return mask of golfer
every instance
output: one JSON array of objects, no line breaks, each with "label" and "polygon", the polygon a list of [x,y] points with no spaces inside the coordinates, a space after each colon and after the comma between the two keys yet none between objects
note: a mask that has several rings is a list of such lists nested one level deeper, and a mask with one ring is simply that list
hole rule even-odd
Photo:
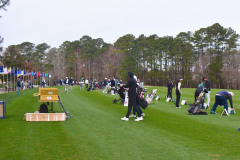
[{"label": "golfer", "polygon": [[220,91],[222,92],[218,92],[215,96],[215,102],[212,108],[210,113],[212,114],[216,114],[216,112],[215,112],[218,105],[223,105],[227,112],[228,110],[228,106],[227,99],[229,100],[231,107],[232,110],[234,110],[233,106],[232,97],[235,95],[231,92],[225,91]]},{"label": "golfer", "polygon": [[210,90],[211,92],[210,82],[205,75],[202,80],[204,81],[204,86],[208,91],[206,94],[207,100],[207,104],[206,108],[209,108],[210,104]]},{"label": "golfer", "polygon": [[181,78],[180,77],[176,84],[176,98],[177,96],[176,101],[176,108],[181,108],[181,106],[179,106],[180,98],[182,93],[181,92],[181,83],[183,79]]},{"label": "golfer", "polygon": [[171,98],[172,100],[172,93],[173,83],[174,82],[170,81],[167,83],[168,91],[166,98]]},{"label": "golfer", "polygon": [[135,120],[135,121],[139,121],[144,119],[143,118],[141,115],[139,110],[136,105],[136,99],[137,95],[136,91],[137,83],[133,76],[133,73],[132,72],[128,72],[128,75],[130,79],[126,85],[123,85],[124,88],[129,88],[128,95],[129,96],[128,111],[126,115],[127,116],[120,119],[126,121],[130,120],[129,119],[129,116],[131,112],[132,108],[133,107],[136,112],[137,112],[138,116]]}]

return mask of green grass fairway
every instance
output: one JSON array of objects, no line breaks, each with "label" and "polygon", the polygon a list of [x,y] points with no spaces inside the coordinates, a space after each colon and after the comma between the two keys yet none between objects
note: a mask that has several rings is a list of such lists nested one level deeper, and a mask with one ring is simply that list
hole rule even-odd
[{"label": "green grass fairway", "polygon": [[[204,160],[208,159],[235,160],[240,159],[240,134],[237,130],[240,126],[240,95],[238,90],[233,91],[235,95],[233,99],[236,115],[225,116],[221,116],[223,107],[219,106],[216,111],[217,115],[188,115],[187,110],[189,106],[184,106],[180,109],[176,109],[174,103],[166,103],[165,98],[167,92],[167,88],[161,87],[152,87],[148,88],[148,93],[154,88],[158,89],[157,93],[161,98],[161,100],[150,104],[148,108],[143,112],[146,114],[143,121],[137,122],[132,118],[127,122],[119,120],[125,116],[128,108],[123,106],[118,103],[113,105],[112,100],[117,97],[102,93],[102,91],[80,91],[79,86],[75,86],[68,94],[64,94],[64,87],[59,87],[59,94],[64,105],[71,113],[73,117],[64,122],[26,122],[23,118],[25,113],[33,113],[39,106],[38,97],[33,97],[33,93],[38,93],[37,89],[22,91],[20,95],[13,93],[4,94],[0,95],[1,100],[7,99],[7,119],[0,119],[0,160],[35,160],[70,159],[68,160],[82,159],[93,160],[97,159],[102,160],[150,160],[154,159],[159,160]],[[195,89],[183,89],[181,100],[185,100],[189,103],[193,102]],[[215,93],[222,90],[211,90],[211,108],[214,102],[214,97]],[[59,111],[59,107],[56,103],[54,106],[55,111]],[[175,100],[175,90],[173,96]],[[211,111],[207,110],[208,114]]]}]

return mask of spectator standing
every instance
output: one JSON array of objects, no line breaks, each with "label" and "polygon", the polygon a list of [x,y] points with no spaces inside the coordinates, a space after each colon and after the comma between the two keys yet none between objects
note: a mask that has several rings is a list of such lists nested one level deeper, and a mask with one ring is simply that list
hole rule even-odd
[{"label": "spectator standing", "polygon": [[17,80],[17,94],[20,94],[21,82],[19,77]]},{"label": "spectator standing", "polygon": [[21,87],[23,91],[24,89],[24,81],[22,79],[21,83]]},{"label": "spectator standing", "polygon": [[68,88],[69,80],[67,76],[65,80],[64,79],[65,89],[65,93],[69,92],[68,91]]},{"label": "spectator standing", "polygon": [[69,81],[70,87],[71,91],[72,90],[73,82],[73,78],[71,77]]},{"label": "spectator standing", "polygon": [[41,85],[42,87],[43,88],[44,88],[46,83],[44,78],[43,77]]}]

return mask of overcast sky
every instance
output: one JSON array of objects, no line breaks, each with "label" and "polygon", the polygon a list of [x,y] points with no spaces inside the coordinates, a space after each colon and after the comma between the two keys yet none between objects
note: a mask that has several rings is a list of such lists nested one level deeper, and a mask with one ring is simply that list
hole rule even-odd
[{"label": "overcast sky", "polygon": [[78,40],[84,35],[88,35],[93,38],[103,38],[104,42],[113,43],[120,37],[127,34],[132,34],[137,37],[141,34],[148,36],[152,34],[156,34],[160,37],[167,36],[176,36],[179,32],[195,31],[201,28],[210,26],[215,23],[219,23],[226,28],[230,27],[240,35],[240,0],[11,0],[10,6],[7,6],[7,11],[0,10],[1,19],[0,20],[0,34],[4,39],[3,47],[24,42],[30,42],[37,45],[44,42],[53,47],[59,47],[65,41],[71,41]]}]

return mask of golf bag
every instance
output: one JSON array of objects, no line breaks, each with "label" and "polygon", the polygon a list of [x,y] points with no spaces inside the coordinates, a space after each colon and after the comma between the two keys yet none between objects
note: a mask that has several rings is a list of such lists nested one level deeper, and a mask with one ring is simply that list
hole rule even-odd
[{"label": "golf bag", "polygon": [[40,113],[48,113],[48,109],[47,105],[43,103],[43,104],[40,105],[39,110]]},{"label": "golf bag", "polygon": [[119,94],[119,99],[115,99],[113,100],[113,104],[116,104],[118,100],[119,102],[120,100],[121,104],[124,104],[125,96],[123,87],[121,87],[117,90],[118,96]]},{"label": "golf bag", "polygon": [[145,88],[140,88],[140,97],[143,98],[144,98],[145,92],[147,92],[147,89]]},{"label": "golf bag", "polygon": [[204,106],[205,93],[207,93],[206,89],[205,91],[204,89],[199,95],[194,104],[190,105],[190,107],[188,109],[189,115],[207,115],[207,113],[202,111],[201,110],[201,109],[205,109]]},{"label": "golf bag", "polygon": [[146,109],[148,107],[148,103],[145,98],[143,98],[137,97],[137,104],[143,108],[144,109]]},{"label": "golf bag", "polygon": [[157,90],[158,89],[153,89],[153,90],[146,98],[146,99],[148,103],[149,105],[155,96],[157,91]]},{"label": "golf bag", "polygon": [[90,84],[90,85],[88,89],[86,90],[89,91],[96,89],[95,88],[95,83],[93,82],[91,83]]}]

